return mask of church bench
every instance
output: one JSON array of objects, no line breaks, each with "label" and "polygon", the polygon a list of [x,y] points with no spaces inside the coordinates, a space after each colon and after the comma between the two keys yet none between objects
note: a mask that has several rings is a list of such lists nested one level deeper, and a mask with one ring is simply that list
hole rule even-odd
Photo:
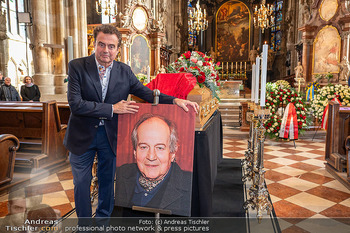
[{"label": "church bench", "polygon": [[58,107],[56,101],[42,102],[6,102],[0,101],[0,133],[7,133],[15,135],[20,140],[20,147],[17,153],[15,167],[24,168],[32,168],[36,169],[49,167],[65,161],[67,157],[67,150],[63,144],[63,140],[67,126],[61,124]]},{"label": "church bench", "polygon": [[12,181],[14,168],[16,153],[19,147],[19,141],[14,135],[6,134],[0,134],[0,185],[2,185],[8,183]]},{"label": "church bench", "polygon": [[350,179],[346,178],[349,176],[349,165],[347,149],[349,146],[348,136],[350,136],[350,107],[344,106],[340,106],[338,102],[330,101],[328,111],[328,121],[325,152],[326,168],[332,175],[349,188],[350,188]]}]

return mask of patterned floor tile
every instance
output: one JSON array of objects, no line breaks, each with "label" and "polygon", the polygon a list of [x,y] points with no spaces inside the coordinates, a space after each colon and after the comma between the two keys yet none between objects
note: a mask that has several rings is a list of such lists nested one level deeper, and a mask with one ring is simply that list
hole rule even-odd
[{"label": "patterned floor tile", "polygon": [[350,194],[350,190],[349,190],[337,180],[332,180],[334,181],[331,181],[327,183],[326,183],[322,185],[330,188],[333,188],[340,191]]},{"label": "patterned floor tile", "polygon": [[299,162],[295,163],[290,165],[290,166],[295,168],[307,171],[312,171],[320,168],[320,166],[314,166],[316,165],[307,164],[302,162]]},{"label": "patterned floor tile", "polygon": [[293,155],[286,156],[283,158],[290,159],[296,161],[301,161],[308,160],[309,158],[298,155],[295,153],[291,154]]},{"label": "patterned floor tile", "polygon": [[340,218],[344,217],[349,218],[350,216],[350,207],[345,206],[340,204],[337,204],[333,206],[329,208],[328,208],[321,212],[319,213],[330,218]]},{"label": "patterned floor tile", "polygon": [[319,197],[305,192],[301,192],[301,193],[295,195],[285,199],[285,200],[297,205],[302,206],[307,209],[315,212],[318,213],[326,209],[330,206],[334,205],[337,203]]},{"label": "patterned floor tile", "polygon": [[307,159],[309,160],[305,160],[301,162],[305,163],[321,167],[324,167],[325,166],[325,162],[322,158],[322,160],[318,159]]},{"label": "patterned floor tile", "polygon": [[283,230],[282,233],[310,233],[309,231],[305,230],[302,228],[298,227],[294,225],[290,226],[292,227],[288,227],[288,228]]},{"label": "patterned floor tile", "polygon": [[[332,201],[336,203],[341,203],[350,197],[350,195],[347,193],[343,192],[324,186],[320,186],[316,187],[305,192],[325,199]],[[350,200],[349,203],[350,205]],[[348,206],[347,204],[346,206]]]},{"label": "patterned floor tile", "polygon": [[284,165],[277,163],[276,163],[269,161],[264,161],[264,167],[267,169],[272,169],[277,168],[285,166]]},{"label": "patterned floor tile", "polygon": [[312,216],[317,213],[292,203],[285,200],[281,200],[273,204],[275,211],[277,216],[283,218],[285,217],[290,218],[308,218]]},{"label": "patterned floor tile", "polygon": [[295,195],[301,192],[301,191],[285,185],[278,183],[271,183],[273,184],[268,184],[268,190],[270,194],[282,199],[286,199],[287,198]]},{"label": "patterned floor tile", "polygon": [[268,161],[278,163],[282,165],[291,165],[296,163],[298,161],[290,160],[292,159],[288,159],[284,157],[283,158],[279,158],[271,159]]},{"label": "patterned floor tile", "polygon": [[340,204],[344,205],[345,206],[350,207],[350,198],[348,195],[349,198],[339,203]]},{"label": "patterned floor tile", "polygon": [[306,171],[295,168],[288,166],[285,166],[278,168],[272,170],[288,175],[293,176],[298,176],[302,174],[306,173]]},{"label": "patterned floor tile", "polygon": [[265,178],[266,178],[273,181],[279,181],[284,180],[290,178],[290,176],[282,173],[277,172],[272,170],[267,170],[265,174]]},{"label": "patterned floor tile", "polygon": [[54,183],[43,184],[28,186],[25,189],[26,197],[36,196],[37,195],[51,193],[64,190],[60,182],[52,182]]},{"label": "patterned floor tile", "polygon": [[65,191],[61,191],[59,192],[54,192],[46,194],[43,195],[42,203],[47,204],[51,206],[53,206],[65,204],[70,203],[70,201],[67,196]]},{"label": "patterned floor tile", "polygon": [[323,184],[331,181],[334,180],[334,179],[317,174],[309,172],[307,173],[305,173],[299,176],[298,178],[302,179],[315,183],[319,184]]},{"label": "patterned floor tile", "polygon": [[301,179],[299,179],[295,177],[290,177],[292,178],[285,179],[277,182],[279,183],[287,186],[292,187],[298,190],[302,191],[306,191],[310,189],[314,188],[318,186],[318,184]]}]

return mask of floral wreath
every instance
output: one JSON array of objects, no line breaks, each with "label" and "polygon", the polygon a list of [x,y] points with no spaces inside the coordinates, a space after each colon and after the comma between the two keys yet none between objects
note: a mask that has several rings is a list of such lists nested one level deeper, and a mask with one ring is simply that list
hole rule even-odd
[{"label": "floral wreath", "polygon": [[314,97],[311,102],[311,111],[313,112],[313,116],[319,120],[321,123],[324,110],[328,103],[330,101],[334,98],[338,98],[343,106],[350,106],[350,89],[348,86],[344,86],[340,84],[330,84],[328,85],[323,87],[315,91]]},{"label": "floral wreath", "polygon": [[287,105],[289,103],[293,103],[295,107],[297,115],[298,128],[299,134],[302,132],[304,127],[307,127],[306,120],[307,122],[306,113],[306,109],[304,101],[300,94],[293,88],[286,86],[281,86],[274,83],[267,83],[266,90],[267,88],[266,99],[266,107],[270,109],[271,117],[264,125],[266,129],[266,133],[272,138],[279,138],[279,133],[283,116],[283,110]]},{"label": "floral wreath", "polygon": [[181,55],[176,61],[169,65],[167,69],[168,69],[169,73],[174,73],[183,72],[192,73],[196,77],[198,85],[201,87],[205,86],[210,89],[214,97],[219,98],[217,93],[220,85],[218,72],[217,72],[220,68],[220,63],[215,64],[210,56],[208,56],[201,52],[197,51],[188,51]]}]

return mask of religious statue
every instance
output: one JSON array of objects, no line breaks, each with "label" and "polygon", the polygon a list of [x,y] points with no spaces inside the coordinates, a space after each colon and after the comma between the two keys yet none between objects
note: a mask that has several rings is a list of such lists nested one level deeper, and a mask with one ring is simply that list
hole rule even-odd
[{"label": "religious statue", "polygon": [[303,78],[303,70],[304,72],[303,66],[302,66],[300,61],[299,61],[297,66],[294,68],[295,72],[295,78]]},{"label": "religious statue", "polygon": [[255,49],[255,45],[253,45],[252,48],[249,53],[249,60],[251,63],[252,66],[255,62],[256,60],[257,55],[258,57],[258,51]]},{"label": "religious statue", "polygon": [[268,70],[272,70],[272,68],[275,58],[275,54],[274,49],[273,51],[270,47],[268,50]]},{"label": "religious statue", "polygon": [[210,50],[210,55],[213,60],[215,61],[216,57],[216,54],[212,46]]},{"label": "religious statue", "polygon": [[298,85],[298,92],[300,92],[301,83],[302,84],[306,83],[305,82],[305,79],[303,77],[303,72],[304,70],[302,64],[301,66],[301,62],[298,62],[298,64],[295,68],[294,71],[295,69],[295,81],[297,82],[296,85]]},{"label": "religious statue", "polygon": [[344,81],[348,80],[348,79],[350,75],[350,64],[346,56],[344,56],[342,60],[339,64],[340,65],[338,65],[340,69],[339,72],[339,81]]},{"label": "religious statue", "polygon": [[155,73],[156,75],[161,74],[167,73],[165,68],[164,65],[161,65],[161,67],[159,67],[158,71],[157,69]]},{"label": "religious statue", "polygon": [[310,20],[311,14],[308,2],[309,1],[305,0],[301,3],[301,10],[300,14],[301,18],[301,25],[304,25]]}]

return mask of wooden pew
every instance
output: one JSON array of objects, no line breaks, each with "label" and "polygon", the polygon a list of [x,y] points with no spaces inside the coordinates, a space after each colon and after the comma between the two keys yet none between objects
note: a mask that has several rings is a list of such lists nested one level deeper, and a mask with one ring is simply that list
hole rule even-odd
[{"label": "wooden pew", "polygon": [[346,148],[346,140],[350,133],[350,107],[340,106],[338,102],[332,101],[329,102],[328,117],[328,122],[326,139],[325,158],[327,162],[326,167],[327,170],[338,179],[345,185],[350,188],[350,184],[347,178],[348,162],[348,158]]},{"label": "wooden pew", "polygon": [[61,124],[57,103],[53,101],[48,102],[0,102],[0,133],[9,133],[15,135],[20,141],[20,148],[17,153],[15,167],[30,168],[36,169],[49,167],[65,161],[68,153],[63,144],[63,140],[67,126]]},{"label": "wooden pew", "polygon": [[14,135],[6,134],[1,134],[0,137],[0,185],[8,183],[12,181],[15,162],[16,154],[17,149],[18,151],[19,145],[19,141]]}]

